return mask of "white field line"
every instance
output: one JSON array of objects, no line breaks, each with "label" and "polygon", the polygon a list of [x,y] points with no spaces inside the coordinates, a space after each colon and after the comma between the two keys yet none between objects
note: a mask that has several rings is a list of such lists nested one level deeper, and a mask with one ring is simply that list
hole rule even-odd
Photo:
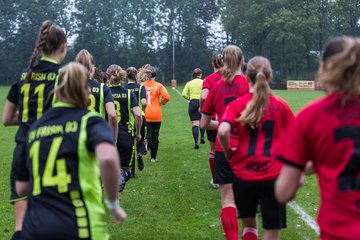
[{"label": "white field line", "polygon": [[181,97],[181,99],[182,97],[185,101],[190,102],[184,98],[183,97],[181,92],[175,88],[176,89],[172,89],[175,90]]},{"label": "white field line", "polygon": [[303,210],[296,202],[293,201],[288,204],[302,219],[310,228],[314,230],[317,235],[319,235],[319,229],[317,224],[314,219]]}]

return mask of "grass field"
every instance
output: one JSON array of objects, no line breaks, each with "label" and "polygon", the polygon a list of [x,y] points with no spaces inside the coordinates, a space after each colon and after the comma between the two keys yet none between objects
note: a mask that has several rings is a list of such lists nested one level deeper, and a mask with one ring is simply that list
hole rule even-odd
[{"label": "grass field", "polygon": [[[122,207],[128,212],[129,217],[122,226],[112,224],[109,216],[109,230],[113,239],[224,239],[219,217],[220,209],[220,195],[218,190],[212,189],[209,183],[211,177],[208,162],[208,144],[201,145],[199,150],[194,150],[190,123],[187,112],[187,102],[180,97],[177,92],[168,88],[172,99],[163,109],[163,120],[160,135],[160,144],[157,163],[150,163],[148,155],[145,160],[145,168],[142,172],[136,171],[136,178],[129,181],[124,192],[120,195]],[[9,189],[9,175],[14,144],[15,127],[6,128],[0,125],[0,213],[0,239],[9,239],[13,231],[14,224],[12,206],[8,203]],[[289,206],[287,210],[288,228],[282,231],[280,239],[317,239],[317,235]],[[318,205],[318,197],[315,177],[307,177],[305,185],[298,194],[296,201],[311,217],[315,218]],[[298,111],[303,105],[312,100],[323,95],[321,92],[309,91],[275,91],[275,93],[287,100],[294,112]],[[9,88],[0,86],[0,115]]]}]

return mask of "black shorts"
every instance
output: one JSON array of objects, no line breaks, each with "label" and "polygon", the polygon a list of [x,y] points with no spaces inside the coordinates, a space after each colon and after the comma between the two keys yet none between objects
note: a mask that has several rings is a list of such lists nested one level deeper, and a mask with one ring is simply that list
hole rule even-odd
[{"label": "black shorts", "polygon": [[217,130],[206,130],[207,137],[208,141],[215,143],[217,134]]},{"label": "black shorts", "polygon": [[13,203],[20,200],[24,199],[24,197],[20,197],[16,192],[15,181],[18,180],[25,181],[29,181],[29,172],[26,165],[26,143],[17,143],[13,153],[13,158],[11,167],[10,180],[11,189],[10,202]]},{"label": "black shorts", "polygon": [[123,167],[127,168],[132,166],[135,156],[134,138],[130,133],[123,131],[119,129],[118,135],[117,148],[119,152],[120,156],[121,163],[121,167]]},{"label": "black shorts", "polygon": [[200,112],[199,111],[199,100],[197,99],[194,99],[190,100],[188,107],[188,113],[191,121],[193,121],[200,120],[201,116]]},{"label": "black shorts", "polygon": [[274,190],[275,180],[271,180],[260,182],[250,182],[244,181],[240,179],[235,176],[234,178],[233,187],[234,195],[237,208],[240,218],[248,218],[257,216],[256,215],[258,203],[261,207],[261,212],[263,224],[263,229],[277,229],[286,228],[286,204],[281,204],[276,200]]},{"label": "black shorts", "polygon": [[216,184],[226,184],[233,183],[234,174],[233,173],[231,167],[229,163],[226,159],[224,153],[225,152],[221,152],[215,151],[214,166],[214,173],[213,182]]}]

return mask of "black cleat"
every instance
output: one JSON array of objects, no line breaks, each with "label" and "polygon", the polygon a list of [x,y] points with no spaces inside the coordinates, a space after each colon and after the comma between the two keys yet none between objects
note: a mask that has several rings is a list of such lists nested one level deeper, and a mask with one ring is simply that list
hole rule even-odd
[{"label": "black cleat", "polygon": [[205,142],[204,138],[201,138],[200,142],[201,144],[205,144]]},{"label": "black cleat", "polygon": [[197,143],[195,143],[194,149],[199,149],[199,144]]}]

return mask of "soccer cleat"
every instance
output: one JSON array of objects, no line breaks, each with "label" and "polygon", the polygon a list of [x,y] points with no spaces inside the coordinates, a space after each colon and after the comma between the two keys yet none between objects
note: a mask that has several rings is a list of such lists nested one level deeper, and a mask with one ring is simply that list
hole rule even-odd
[{"label": "soccer cleat", "polygon": [[210,183],[214,189],[218,189],[219,188],[219,184],[215,184],[213,181],[213,177],[210,182]]},{"label": "soccer cleat", "polygon": [[194,149],[199,149],[199,145],[200,144],[196,143],[195,142]]},{"label": "soccer cleat", "polygon": [[201,144],[205,144],[205,142],[204,138],[201,138],[200,142]]},{"label": "soccer cleat", "polygon": [[154,163],[158,161],[157,159],[151,158],[151,163]]},{"label": "soccer cleat", "polygon": [[148,151],[147,141],[143,144],[145,144],[145,147],[143,155],[146,155]]},{"label": "soccer cleat", "polygon": [[138,168],[141,172],[144,168],[144,162],[141,155],[138,155],[138,159],[137,157],[138,163]]}]

